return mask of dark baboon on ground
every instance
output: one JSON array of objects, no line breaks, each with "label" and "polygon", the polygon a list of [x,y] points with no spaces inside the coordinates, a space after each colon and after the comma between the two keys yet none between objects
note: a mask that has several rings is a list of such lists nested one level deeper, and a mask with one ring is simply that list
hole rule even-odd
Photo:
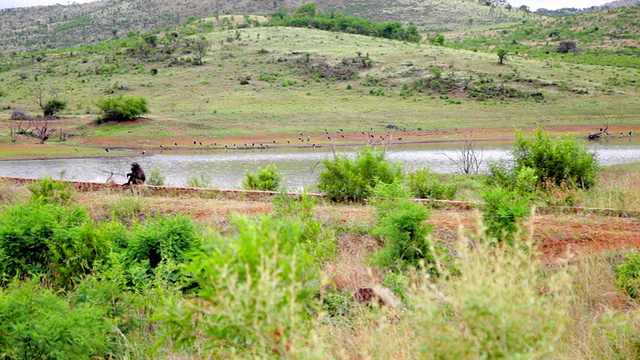
[{"label": "dark baboon on ground", "polygon": [[127,183],[122,185],[140,185],[144,183],[146,179],[145,173],[137,162],[133,162],[131,165],[131,173],[127,173],[127,177],[128,179]]}]

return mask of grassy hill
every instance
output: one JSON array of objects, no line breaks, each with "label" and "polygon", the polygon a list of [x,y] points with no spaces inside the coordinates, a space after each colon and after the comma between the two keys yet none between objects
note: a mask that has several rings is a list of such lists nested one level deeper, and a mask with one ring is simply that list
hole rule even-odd
[{"label": "grassy hill", "polygon": [[[640,37],[640,6],[633,7],[623,7],[607,10],[590,12],[573,16],[560,18],[550,18],[540,22],[534,22],[485,31],[476,31],[450,35],[452,47],[470,50],[484,50],[488,48],[503,47],[514,53],[525,53],[540,59],[559,58],[568,62],[585,63],[640,68],[640,50],[638,46]],[[557,54],[560,43],[570,41],[576,45],[576,49],[565,54]]]},{"label": "grassy hill", "polygon": [[[495,53],[454,49],[422,43],[412,44],[392,40],[298,28],[260,27],[226,30],[210,30],[209,21],[216,21],[215,29],[226,23],[247,21],[243,16],[221,17],[191,22],[166,33],[159,33],[154,41],[144,36],[108,42],[96,46],[20,55],[6,61],[0,81],[0,105],[7,120],[15,109],[39,114],[38,96],[63,98],[70,106],[60,114],[65,119],[59,125],[63,139],[51,139],[46,156],[56,156],[56,151],[95,156],[97,146],[115,146],[157,149],[158,144],[172,144],[177,140],[190,142],[197,137],[210,146],[216,142],[251,142],[296,140],[299,132],[313,133],[319,144],[336,144],[344,140],[327,139],[324,130],[343,128],[357,135],[366,130],[387,134],[390,126],[410,132],[404,140],[443,139],[470,134],[473,129],[483,128],[488,132],[513,134],[513,126],[530,127],[537,123],[556,126],[583,126],[577,131],[585,134],[609,122],[611,131],[628,131],[637,124],[639,72],[617,67],[569,63],[560,58],[535,59],[524,55],[510,55],[502,66]],[[113,126],[94,126],[98,99],[117,95],[144,96],[150,103],[152,120]],[[189,45],[202,36],[209,44],[202,65],[194,65],[196,56]],[[9,143],[9,131],[0,133],[0,142]],[[353,137],[344,141],[359,143],[364,139]]]},{"label": "grassy hill", "polygon": [[[16,52],[69,47],[87,44],[96,44],[103,41],[126,37],[130,31],[148,32],[162,29],[170,25],[176,25],[192,17],[203,18],[218,14],[248,14],[263,15],[271,13],[282,7],[290,9],[296,8],[309,1],[296,0],[251,1],[247,0],[234,1],[212,0],[195,1],[149,0],[104,0],[90,3],[82,4],[10,9],[0,11],[0,50],[5,55]],[[342,0],[338,1],[320,0],[315,2],[321,11],[337,11],[378,21],[398,21],[417,24],[424,31],[443,31],[454,29],[467,28],[471,25],[503,23],[541,18],[537,15],[487,1],[467,0],[453,0],[444,2],[435,0],[388,1],[374,0]]]}]

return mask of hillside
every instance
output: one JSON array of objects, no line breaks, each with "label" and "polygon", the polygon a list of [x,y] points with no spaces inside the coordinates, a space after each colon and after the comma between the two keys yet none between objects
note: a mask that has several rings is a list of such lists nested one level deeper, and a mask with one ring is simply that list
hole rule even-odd
[{"label": "hillside", "polygon": [[[17,154],[10,146],[4,148],[15,157],[104,155],[105,146],[149,151],[158,149],[158,144],[191,143],[195,137],[208,146],[221,148],[222,144],[296,141],[299,132],[310,133],[319,145],[362,144],[361,132],[375,131],[378,137],[394,131],[406,141],[461,138],[480,128],[489,137],[513,136],[513,127],[531,127],[538,123],[559,128],[569,126],[583,135],[609,122],[611,131],[627,132],[636,126],[640,105],[637,85],[640,74],[617,67],[567,63],[560,58],[538,60],[522,55],[510,55],[501,66],[495,53],[454,49],[422,43],[414,44],[385,39],[300,28],[260,27],[215,31],[206,25],[215,20],[217,29],[223,24],[236,24],[247,20],[243,17],[222,16],[187,24],[168,33],[108,42],[95,46],[12,57],[5,63],[0,81],[0,105],[6,120],[18,109],[34,116],[39,114],[38,97],[58,97],[68,102],[68,106],[61,114],[63,121],[52,123],[60,130],[48,142],[47,152],[37,145]],[[97,126],[92,122],[98,115],[97,100],[118,95],[146,97],[151,108],[151,116],[143,121],[112,126]],[[340,128],[350,132],[346,138],[328,137],[325,130]],[[203,37],[205,53],[199,58],[194,45]],[[0,143],[11,144],[7,130],[0,133]],[[19,137],[16,143],[36,143],[37,138]],[[7,129],[18,122],[6,121]]]},{"label": "hillside", "polygon": [[[199,1],[145,0],[104,0],[85,4],[62,5],[0,10],[0,51],[5,55],[15,52],[71,47],[126,37],[130,31],[149,32],[178,24],[192,17],[203,18],[218,14],[244,14],[265,15],[282,8],[294,9],[307,2],[303,0],[241,1],[207,0]],[[539,19],[538,15],[486,1],[468,0],[453,0],[444,2],[436,0],[395,0],[391,1],[371,0],[317,0],[317,8],[323,11],[337,11],[378,21],[398,21],[417,24],[422,31],[439,32],[454,29],[467,28],[471,25],[481,25],[520,21],[528,19]]]},{"label": "hillside", "polygon": [[[572,62],[640,68],[640,6],[633,7],[621,7],[608,10],[596,11],[560,18],[550,18],[538,23],[530,23],[485,31],[474,31],[449,35],[452,41],[448,43],[451,47],[476,51],[482,51],[500,46],[514,53],[524,53],[541,59],[560,58],[564,61]],[[571,42],[576,46],[559,51],[560,45],[564,42]]]}]

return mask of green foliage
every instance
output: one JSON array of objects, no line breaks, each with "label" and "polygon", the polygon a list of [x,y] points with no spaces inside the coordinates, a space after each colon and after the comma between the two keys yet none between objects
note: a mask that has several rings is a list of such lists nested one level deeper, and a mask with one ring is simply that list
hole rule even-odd
[{"label": "green foliage", "polygon": [[625,258],[625,262],[617,266],[616,271],[617,283],[620,288],[633,298],[638,298],[640,295],[640,253],[634,251],[626,254]]},{"label": "green foliage", "polygon": [[231,353],[243,358],[251,354],[255,357],[272,356],[274,352],[285,354],[294,337],[306,333],[309,327],[307,306],[315,303],[313,296],[318,288],[311,282],[317,269],[312,265],[313,261],[299,246],[302,229],[301,224],[275,222],[266,216],[260,220],[254,221],[238,217],[233,222],[238,233],[232,237],[207,239],[202,251],[196,252],[187,267],[192,281],[198,284],[193,299],[169,306],[163,316],[166,336],[173,339],[176,346],[180,347],[198,342],[205,349],[206,357],[228,357]]},{"label": "green foliage", "polygon": [[5,290],[0,289],[0,353],[4,358],[13,359],[78,359],[109,358],[117,354],[115,331],[105,316],[103,309],[87,304],[79,304],[73,306],[50,290],[42,287],[37,280],[15,283]]},{"label": "green foliage", "polygon": [[[135,223],[131,229],[131,236],[126,244],[120,244],[125,248],[121,250],[123,254],[122,260],[131,282],[135,286],[143,286],[153,278],[158,267],[169,262],[169,269],[174,264],[180,264],[187,261],[187,253],[197,248],[200,242],[195,226],[189,218],[182,216],[174,216],[168,217],[160,216],[143,223]],[[170,282],[179,280],[179,273],[168,274]]]},{"label": "green foliage", "polygon": [[396,184],[380,185],[377,193],[382,199],[375,202],[377,210],[377,224],[373,231],[375,235],[382,239],[384,244],[383,248],[375,254],[372,260],[375,264],[393,271],[401,271],[410,267],[419,268],[423,267],[432,273],[437,274],[435,253],[435,249],[427,237],[433,230],[432,226],[424,222],[428,219],[428,213],[424,205],[413,201],[407,198],[403,190]]},{"label": "green foliage", "polygon": [[429,168],[424,168],[408,174],[406,178],[409,194],[412,197],[427,199],[454,199],[458,189],[457,185],[451,182],[446,182],[442,180],[438,174],[431,172]]},{"label": "green foliage", "polygon": [[158,167],[154,167],[150,172],[147,178],[146,183],[149,185],[160,186],[164,186],[165,184],[166,178],[159,168]]},{"label": "green foliage", "polygon": [[44,116],[45,117],[54,117],[58,114],[57,113],[67,108],[67,102],[57,98],[52,98],[54,99],[49,99],[43,106],[42,108]]},{"label": "green foliage", "polygon": [[406,28],[399,22],[389,22],[375,23],[367,19],[356,17],[348,17],[336,12],[324,13],[317,11],[314,4],[305,4],[296,10],[293,16],[289,15],[282,9],[270,16],[271,21],[275,26],[308,27],[328,31],[335,31],[359,34],[369,36],[380,37],[417,43],[421,41],[422,37],[419,33],[417,26],[411,25]]},{"label": "green foliage", "polygon": [[244,189],[251,190],[277,191],[280,186],[282,178],[282,174],[277,172],[275,165],[271,164],[264,168],[259,167],[257,174],[250,173],[248,170],[246,173],[246,178],[243,182]]},{"label": "green foliage", "polygon": [[508,50],[503,48],[496,48],[495,51],[498,57],[498,62],[499,64],[503,64],[506,59],[508,54]]},{"label": "green foliage", "polygon": [[112,218],[124,223],[131,223],[138,220],[140,215],[142,211],[142,205],[139,198],[131,197],[125,197],[116,200],[109,204],[109,207],[111,211]]},{"label": "green foliage", "polygon": [[372,150],[370,147],[366,147],[357,154],[355,160],[349,159],[345,156],[336,155],[333,160],[324,160],[323,163],[326,169],[321,172],[319,178],[318,188],[328,194],[334,201],[343,202],[351,201],[356,202],[361,202],[371,195],[374,188],[379,184],[389,184],[401,178],[402,172],[400,165],[391,163],[386,160],[384,151],[376,150]]},{"label": "green foliage", "polygon": [[187,186],[191,187],[202,188],[207,188],[211,186],[212,181],[212,177],[208,174],[203,171],[204,172],[201,172],[199,176],[192,176],[187,178]]},{"label": "green foliage", "polygon": [[512,245],[519,230],[519,223],[531,213],[530,204],[529,199],[521,196],[506,189],[499,187],[494,187],[486,190],[481,193],[484,202],[483,209],[483,221],[486,228],[485,232],[489,240],[504,241]]},{"label": "green foliage", "polygon": [[300,243],[308,254],[319,264],[334,258],[337,248],[337,243],[334,232],[327,228],[319,221],[313,218],[313,207],[316,203],[316,199],[308,195],[305,190],[301,195],[292,195],[282,192],[277,195],[273,198],[273,207],[275,211],[275,218],[277,221],[290,222],[290,221],[299,222],[304,226],[300,238]]},{"label": "green foliage", "polygon": [[108,98],[98,101],[97,105],[100,110],[101,115],[97,122],[101,123],[109,121],[118,121],[116,122],[132,120],[149,112],[147,101],[144,97],[132,97],[118,96],[116,97]]},{"label": "green foliage", "polygon": [[26,186],[31,193],[33,201],[49,204],[68,205],[75,201],[76,193],[72,185],[66,182],[60,181],[56,181],[50,178],[43,178]]},{"label": "green foliage", "polygon": [[595,185],[597,173],[599,169],[596,159],[596,154],[588,151],[585,145],[576,141],[573,137],[569,136],[552,139],[538,127],[535,132],[533,139],[525,139],[520,131],[517,132],[517,141],[513,153],[515,160],[514,173],[518,174],[522,168],[527,167],[533,170],[538,181],[538,185],[552,184],[558,186],[564,186],[584,188],[589,188]]}]

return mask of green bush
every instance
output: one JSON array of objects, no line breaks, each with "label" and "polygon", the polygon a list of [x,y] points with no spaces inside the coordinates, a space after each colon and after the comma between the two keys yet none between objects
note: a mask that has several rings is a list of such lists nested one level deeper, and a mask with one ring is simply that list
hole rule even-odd
[{"label": "green bush", "polygon": [[100,110],[101,114],[97,122],[101,123],[109,121],[118,121],[116,122],[132,120],[149,112],[148,104],[146,99],[142,97],[132,97],[119,96],[105,99],[98,101],[97,105]]},{"label": "green bush", "polygon": [[259,166],[257,174],[250,173],[248,170],[246,173],[246,178],[243,183],[244,189],[251,190],[277,191],[280,186],[282,178],[282,174],[278,173],[276,169],[275,165],[271,164],[264,169]]},{"label": "green bush", "polygon": [[483,220],[486,227],[486,235],[490,240],[505,241],[512,245],[519,228],[519,222],[530,214],[531,211],[529,199],[501,187],[493,187],[482,192],[481,195],[485,203],[483,207]]},{"label": "green bush", "polygon": [[360,202],[372,195],[373,189],[379,184],[389,184],[401,178],[402,172],[400,165],[391,163],[386,160],[384,151],[374,151],[369,147],[365,147],[362,151],[358,153],[355,160],[351,160],[344,156],[336,155],[333,160],[324,160],[323,163],[326,169],[321,172],[319,178],[318,188],[326,193],[330,196],[332,200],[340,202],[345,202],[349,201]]},{"label": "green bush", "polygon": [[618,286],[633,298],[638,298],[640,295],[640,253],[634,252],[630,252],[626,254],[624,263],[617,266],[616,270],[617,282]]},{"label": "green bush", "polygon": [[6,282],[14,276],[24,277],[32,275],[43,275],[55,285],[65,287],[72,285],[82,276],[91,272],[96,262],[106,258],[111,245],[102,231],[98,231],[84,208],[60,206],[56,204],[27,203],[4,208],[0,215],[0,248],[4,254],[0,259],[0,282]]},{"label": "green bush", "polygon": [[57,113],[67,108],[67,102],[57,98],[54,98],[49,100],[42,106],[43,113],[46,118],[54,117],[58,114]]},{"label": "green bush", "polygon": [[165,184],[166,178],[158,167],[154,167],[151,171],[146,181],[148,185],[160,186],[164,186]]},{"label": "green bush", "polygon": [[[194,223],[189,218],[182,216],[161,216],[142,223],[135,223],[131,228],[131,237],[122,250],[124,263],[133,285],[138,286],[143,286],[152,279],[156,269],[164,263],[179,264],[187,262],[187,253],[197,248],[200,242]],[[179,280],[179,274],[168,274],[173,282]]]},{"label": "green bush", "polygon": [[275,222],[270,218],[264,217],[257,221],[239,218],[233,220],[238,235],[226,238],[213,238],[206,241],[202,251],[198,251],[187,266],[191,279],[198,285],[193,298],[167,307],[164,315],[165,337],[173,339],[173,344],[180,347],[198,342],[204,352],[203,356],[209,358],[240,357],[265,358],[279,354],[285,358],[289,347],[296,347],[296,337],[308,333],[310,324],[308,320],[318,284],[312,282],[317,270],[309,256],[298,245],[302,230],[301,225],[293,222]]},{"label": "green bush", "polygon": [[332,230],[327,228],[319,221],[313,218],[313,209],[316,199],[304,192],[300,195],[291,195],[281,192],[273,198],[273,207],[275,211],[275,219],[279,221],[293,221],[303,223],[303,228],[302,233],[299,239],[306,252],[312,256],[316,263],[321,263],[334,257],[337,250],[337,243],[335,234]]},{"label": "green bush", "polygon": [[75,200],[75,191],[72,185],[66,182],[52,180],[51,178],[44,178],[46,179],[41,179],[33,183],[27,185],[27,189],[31,192],[32,200],[48,204],[69,205]]},{"label": "green bush", "polygon": [[13,359],[85,359],[117,357],[116,334],[111,324],[105,318],[105,313],[101,308],[85,304],[71,305],[52,291],[42,287],[36,280],[26,282],[14,283],[6,290],[0,289],[0,353],[2,358]]},{"label": "green bush", "polygon": [[512,173],[517,174],[525,167],[533,169],[538,185],[544,186],[548,184],[559,186],[564,186],[584,188],[589,188],[595,185],[596,177],[599,167],[596,161],[596,154],[589,152],[584,144],[579,143],[573,138],[569,136],[552,139],[538,127],[535,132],[533,139],[524,139],[522,132],[517,131],[517,141],[513,152],[515,163]]},{"label": "green bush", "polygon": [[458,189],[458,185],[451,183],[446,183],[441,179],[439,175],[432,172],[427,168],[423,168],[407,175],[407,184],[409,188],[409,194],[414,197],[425,199],[454,199]]},{"label": "green bush", "polygon": [[378,191],[382,199],[375,202],[377,209],[377,224],[372,233],[382,239],[384,244],[382,249],[373,256],[372,260],[375,264],[393,271],[401,271],[410,267],[419,268],[424,267],[433,273],[437,273],[435,266],[436,261],[434,248],[427,237],[432,231],[433,227],[425,222],[428,217],[428,213],[424,205],[408,199],[398,185],[382,186]]}]

